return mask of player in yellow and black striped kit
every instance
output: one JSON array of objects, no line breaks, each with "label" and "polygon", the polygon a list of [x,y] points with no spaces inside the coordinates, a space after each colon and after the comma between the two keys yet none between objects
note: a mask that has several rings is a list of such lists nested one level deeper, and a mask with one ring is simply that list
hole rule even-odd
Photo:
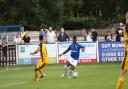
[{"label": "player in yellow and black striped kit", "polygon": [[39,36],[40,43],[38,48],[32,53],[30,55],[36,54],[36,53],[40,52],[40,58],[35,66],[34,77],[35,75],[34,80],[37,80],[38,77],[38,73],[40,73],[40,78],[43,78],[44,76],[43,69],[48,63],[48,57],[45,43],[43,41],[43,36]]},{"label": "player in yellow and black striped kit", "polygon": [[128,70],[128,11],[126,14],[126,23],[123,27],[124,37],[124,45],[125,53],[124,60],[122,61],[120,73],[119,78],[117,84],[116,89],[122,89],[123,84],[125,79],[125,76]]}]

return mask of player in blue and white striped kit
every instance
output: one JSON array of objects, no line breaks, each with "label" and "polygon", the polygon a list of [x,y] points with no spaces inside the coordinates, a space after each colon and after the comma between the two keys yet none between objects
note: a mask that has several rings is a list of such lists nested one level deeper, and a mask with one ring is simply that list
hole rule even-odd
[{"label": "player in blue and white striped kit", "polygon": [[61,75],[62,79],[65,75],[66,77],[69,72],[69,78],[70,78],[73,72],[73,71],[77,65],[79,59],[80,49],[82,49],[82,53],[85,49],[84,46],[80,44],[77,43],[77,39],[76,36],[73,36],[73,43],[70,45],[69,46],[63,53],[58,56],[60,56],[67,53],[67,52],[71,51],[71,53],[67,60],[65,65],[64,66],[64,73]]}]

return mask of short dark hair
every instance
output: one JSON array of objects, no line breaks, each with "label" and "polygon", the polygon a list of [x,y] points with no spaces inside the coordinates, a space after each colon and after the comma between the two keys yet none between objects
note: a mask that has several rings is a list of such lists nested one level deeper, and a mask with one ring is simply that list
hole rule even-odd
[{"label": "short dark hair", "polygon": [[77,39],[77,37],[75,36],[73,36],[73,39]]},{"label": "short dark hair", "polygon": [[43,36],[41,35],[39,35],[39,39],[40,41],[43,40]]}]

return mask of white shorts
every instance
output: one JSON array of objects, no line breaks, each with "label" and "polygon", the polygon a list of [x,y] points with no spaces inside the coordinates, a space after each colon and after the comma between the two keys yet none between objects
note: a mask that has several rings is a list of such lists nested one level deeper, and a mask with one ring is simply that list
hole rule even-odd
[{"label": "white shorts", "polygon": [[71,65],[73,65],[75,68],[77,66],[78,60],[73,59],[71,56],[69,56],[67,61],[69,61]]}]

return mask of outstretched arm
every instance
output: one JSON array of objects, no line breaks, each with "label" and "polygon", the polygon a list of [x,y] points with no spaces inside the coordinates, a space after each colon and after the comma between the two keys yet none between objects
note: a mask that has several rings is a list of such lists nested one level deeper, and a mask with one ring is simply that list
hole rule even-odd
[{"label": "outstretched arm", "polygon": [[61,54],[58,56],[62,56],[62,55],[67,53],[69,50],[68,49],[66,50]]},{"label": "outstretched arm", "polygon": [[40,51],[40,47],[39,47],[32,53],[29,54],[32,55],[38,53]]}]

